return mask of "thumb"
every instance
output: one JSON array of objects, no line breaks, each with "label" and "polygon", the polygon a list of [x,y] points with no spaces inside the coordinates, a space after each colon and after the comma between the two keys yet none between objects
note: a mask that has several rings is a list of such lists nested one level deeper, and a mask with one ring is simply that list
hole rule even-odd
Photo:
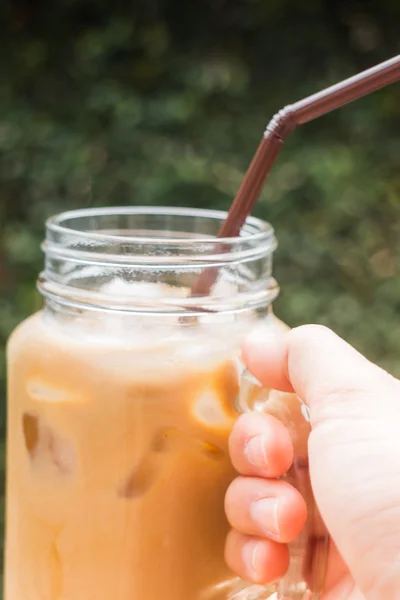
[{"label": "thumb", "polygon": [[267,387],[295,393],[303,400],[307,401],[310,409],[315,409],[321,397],[329,396],[339,391],[358,391],[370,389],[371,383],[394,380],[384,371],[369,361],[330,330],[324,327],[315,325],[305,325],[280,334],[269,328],[255,330],[246,341],[243,348],[243,357],[251,372]]},{"label": "thumb", "polygon": [[364,594],[371,598],[389,598],[392,586],[400,586],[400,435],[400,383],[360,354],[328,329],[318,326],[304,326],[279,335],[260,330],[250,336],[243,348],[243,357],[250,371],[267,387],[284,391],[293,391],[309,406],[312,429],[309,441],[309,460],[312,485],[320,511],[343,557]]}]

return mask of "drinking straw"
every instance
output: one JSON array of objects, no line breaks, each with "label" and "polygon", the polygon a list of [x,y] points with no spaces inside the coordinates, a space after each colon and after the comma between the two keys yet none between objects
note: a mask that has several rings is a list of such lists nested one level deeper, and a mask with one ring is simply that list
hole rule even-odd
[{"label": "drinking straw", "polygon": [[[400,80],[400,54],[386,61],[284,108],[275,115],[266,128],[262,139],[228,213],[227,217],[218,234],[218,238],[228,238],[238,236],[247,218],[251,213],[265,181],[270,173],[286,138],[296,127],[323,115],[386,86]],[[191,296],[203,296],[208,294],[218,275],[218,268],[211,268],[203,271],[191,289]]]}]

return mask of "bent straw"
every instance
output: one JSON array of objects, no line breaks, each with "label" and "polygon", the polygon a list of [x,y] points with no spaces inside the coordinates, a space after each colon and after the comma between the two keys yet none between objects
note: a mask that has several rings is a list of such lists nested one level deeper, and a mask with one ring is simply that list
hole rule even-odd
[{"label": "bent straw", "polygon": [[[218,234],[218,238],[226,238],[238,236],[247,218],[251,213],[265,181],[271,171],[287,135],[294,130],[297,125],[301,125],[386,86],[400,80],[400,55],[397,56],[295,103],[284,108],[275,115],[267,126],[260,144],[246,174],[228,213],[227,217]],[[203,271],[191,289],[191,296],[202,296],[208,294],[218,275],[218,268],[212,268]]]}]

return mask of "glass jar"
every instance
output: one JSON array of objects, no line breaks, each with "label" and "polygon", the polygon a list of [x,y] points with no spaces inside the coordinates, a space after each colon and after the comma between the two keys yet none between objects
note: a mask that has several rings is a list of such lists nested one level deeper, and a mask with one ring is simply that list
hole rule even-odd
[{"label": "glass jar", "polygon": [[[258,319],[276,327],[271,305],[279,290],[272,276],[272,256],[276,243],[272,226],[249,217],[238,239],[214,239],[227,214],[215,211],[168,208],[126,208],[72,211],[50,219],[47,224],[44,268],[37,285],[46,302],[44,308],[17,328],[8,344],[8,437],[5,600],[133,600],[225,600],[229,598],[269,597],[278,587],[250,588],[228,571],[223,555],[228,526],[224,513],[224,493],[235,474],[228,458],[227,441],[234,421],[241,410],[268,404],[274,396],[246,378],[239,395],[241,371],[237,358],[242,339]],[[207,296],[191,297],[188,291],[205,268],[218,272],[218,279]],[[302,572],[295,575],[299,581],[304,579]]]}]

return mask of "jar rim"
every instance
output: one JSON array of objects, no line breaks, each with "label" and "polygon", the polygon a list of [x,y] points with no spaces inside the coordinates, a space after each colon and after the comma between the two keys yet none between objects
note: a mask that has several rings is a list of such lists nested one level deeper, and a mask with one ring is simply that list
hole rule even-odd
[{"label": "jar rim", "polygon": [[[72,234],[78,238],[90,238],[99,242],[124,242],[125,244],[146,242],[151,243],[160,243],[160,237],[111,234],[88,230],[81,230],[65,224],[69,221],[74,221],[78,219],[114,216],[163,216],[197,218],[203,218],[223,222],[229,214],[225,211],[212,209],[174,207],[164,206],[151,207],[143,206],[136,206],[134,207],[112,207],[77,209],[60,213],[47,219],[46,224],[46,231],[51,234]],[[271,224],[254,216],[248,216],[242,230],[243,235],[226,238],[213,238],[217,244],[225,245],[229,244],[230,248],[240,245],[245,241],[249,241],[253,243],[270,241],[275,245],[275,232]],[[193,237],[162,237],[163,243],[173,242],[174,246],[183,247],[204,242],[210,242],[210,235],[199,236]]]}]

